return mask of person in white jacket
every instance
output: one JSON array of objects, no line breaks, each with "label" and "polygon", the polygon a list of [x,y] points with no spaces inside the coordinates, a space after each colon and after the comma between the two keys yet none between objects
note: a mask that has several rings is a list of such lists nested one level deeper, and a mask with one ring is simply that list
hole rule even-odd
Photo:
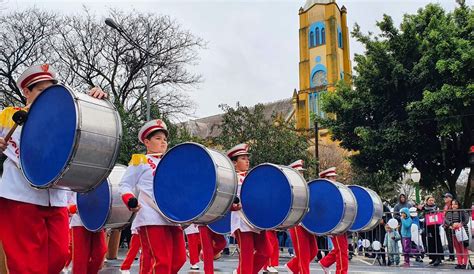
[{"label": "person in white jacket", "polygon": [[[238,269],[233,273],[244,274],[255,274],[260,271],[268,260],[272,252],[271,246],[267,240],[266,231],[259,231],[249,225],[243,216],[240,203],[238,204],[233,204],[231,215],[231,233],[236,237],[239,247],[240,252],[239,257],[239,264]],[[238,177],[238,188],[237,195],[240,197],[241,186],[249,169],[249,159],[248,144],[239,144],[230,149],[227,153],[227,156],[233,161]]]},{"label": "person in white jacket", "polygon": [[[19,167],[20,147],[21,126],[16,129],[10,139],[5,139],[7,134],[14,125],[12,118],[17,111],[28,108],[39,95],[47,88],[58,83],[56,71],[48,64],[32,65],[22,73],[16,83],[26,99],[26,108],[7,107],[0,114],[0,152],[8,156],[3,165],[3,173],[0,185],[0,219],[2,223],[0,227],[0,240],[3,244],[8,269],[9,273],[27,273],[32,274],[59,273],[64,267],[69,257],[68,243],[69,239],[69,227],[67,207],[66,191],[57,189],[33,189],[23,175]],[[100,88],[95,87],[89,91],[89,95],[99,99],[107,96]]]},{"label": "person in white jacket", "polygon": [[[131,211],[137,212],[132,228],[138,231],[142,245],[142,256],[140,268],[140,273],[148,273],[173,274],[178,272],[184,264],[186,260],[186,251],[183,231],[181,227],[177,224],[172,223],[161,215],[154,207],[153,196],[153,182],[156,169],[162,155],[166,152],[168,145],[167,141],[168,133],[166,125],[162,120],[156,119],[148,122],[140,129],[138,137],[141,143],[145,145],[148,154],[134,154],[119,185],[120,193],[124,202]],[[135,197],[134,192],[136,188],[139,192],[138,197]]]}]

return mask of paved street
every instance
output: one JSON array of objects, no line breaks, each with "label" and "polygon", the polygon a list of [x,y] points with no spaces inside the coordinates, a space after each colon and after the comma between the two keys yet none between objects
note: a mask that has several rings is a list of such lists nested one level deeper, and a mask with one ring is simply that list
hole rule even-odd
[{"label": "paved street", "polygon": [[[428,266],[427,259],[422,263],[413,262],[411,268],[397,267],[391,267],[379,266],[377,262],[373,265],[374,260],[366,258],[357,255],[350,263],[350,268],[349,273],[410,273],[423,274],[452,273],[467,273],[473,270],[455,270],[453,262],[445,263],[436,268]],[[215,263],[216,270],[215,273],[223,273],[227,274],[232,272],[238,264],[238,256],[237,254],[233,256],[224,256]],[[117,274],[121,273],[119,268],[125,254],[125,250],[120,250],[118,260],[108,261],[105,268],[99,273],[104,274]],[[280,265],[277,269],[282,273],[288,273],[284,267],[284,264],[290,259],[287,253],[282,253],[280,261]],[[200,264],[201,270],[197,271],[193,271],[189,270],[189,262],[187,262],[180,273],[205,273],[202,269],[202,261]],[[311,273],[323,273],[323,272],[317,263],[311,263]],[[138,273],[138,260],[135,260],[132,269],[130,273]],[[333,266],[331,273],[335,273]]]}]

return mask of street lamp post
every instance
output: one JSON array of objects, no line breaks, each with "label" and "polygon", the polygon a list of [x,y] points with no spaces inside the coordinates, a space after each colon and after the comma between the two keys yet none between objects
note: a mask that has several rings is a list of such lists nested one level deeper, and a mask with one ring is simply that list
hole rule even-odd
[{"label": "street lamp post", "polygon": [[121,25],[117,23],[111,18],[105,18],[105,24],[118,32],[125,40],[144,53],[145,53],[146,62],[147,66],[146,75],[146,88],[147,102],[146,117],[147,121],[151,121],[150,112],[151,107],[150,106],[151,102],[150,89],[151,71],[150,64],[150,52],[149,54],[150,41],[149,28],[147,28],[147,44],[146,49],[143,48],[132,39],[124,30]]},{"label": "street lamp post", "polygon": [[421,178],[421,175],[419,171],[415,168],[413,168],[410,174],[411,181],[412,180],[415,184],[415,196],[416,202],[418,205],[421,201],[420,193],[420,189],[419,182]]}]

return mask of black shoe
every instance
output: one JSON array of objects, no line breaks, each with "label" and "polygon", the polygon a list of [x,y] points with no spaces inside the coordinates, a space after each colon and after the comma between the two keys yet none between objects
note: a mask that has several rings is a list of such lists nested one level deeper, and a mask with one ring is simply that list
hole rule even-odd
[{"label": "black shoe", "polygon": [[422,263],[423,261],[420,256],[417,256],[416,259],[416,261]]},{"label": "black shoe", "polygon": [[229,248],[224,248],[223,253],[225,255],[230,255],[230,251]]},{"label": "black shoe", "polygon": [[461,269],[462,267],[462,266],[458,264],[453,268],[457,269]]},{"label": "black shoe", "polygon": [[436,260],[433,264],[434,267],[435,265],[435,267],[440,265],[441,263],[441,261],[440,260]]}]

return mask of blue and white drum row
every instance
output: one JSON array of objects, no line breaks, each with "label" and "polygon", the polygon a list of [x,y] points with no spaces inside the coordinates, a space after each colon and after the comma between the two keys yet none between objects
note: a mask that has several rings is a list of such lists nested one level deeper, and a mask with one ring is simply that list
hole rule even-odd
[{"label": "blue and white drum row", "polygon": [[[118,185],[125,170],[125,166],[116,166],[122,132],[120,117],[112,103],[75,92],[62,85],[54,85],[44,90],[35,100],[29,110],[28,118],[22,128],[20,145],[22,152],[20,156],[21,171],[34,188],[57,188],[70,190],[81,193],[77,198],[78,210],[85,227],[93,232],[105,228],[119,228],[129,223],[133,217],[129,210],[123,204],[117,190]],[[375,227],[382,216],[382,202],[374,191],[358,186],[349,186],[323,179],[314,180],[307,183],[297,170],[284,166],[267,163],[252,168],[242,183],[240,194],[242,214],[249,224],[257,230],[283,230],[300,224],[310,232],[318,235],[337,234],[349,231],[368,231]],[[153,207],[169,221],[185,225],[193,223],[207,225],[217,233],[225,234],[230,232],[230,209],[237,195],[238,179],[232,162],[227,156],[218,151],[196,143],[184,143],[171,148],[161,159],[156,169],[153,188],[154,197],[149,199]]]},{"label": "blue and white drum row", "polygon": [[[266,163],[257,166],[250,170],[242,183],[240,195],[243,216],[249,224],[258,230],[283,230],[300,224],[310,232],[317,235],[339,234],[348,231],[367,231],[373,229],[382,217],[382,202],[376,193],[369,189],[358,186],[349,186],[323,179],[318,179],[307,183],[298,171],[289,167]],[[190,223],[205,224],[213,231],[220,234],[230,233],[230,213],[229,209],[237,195],[237,178],[231,161],[219,152],[194,143],[184,143],[173,148],[166,153],[158,165],[154,181],[155,208],[166,218],[172,222],[186,225]]]}]

